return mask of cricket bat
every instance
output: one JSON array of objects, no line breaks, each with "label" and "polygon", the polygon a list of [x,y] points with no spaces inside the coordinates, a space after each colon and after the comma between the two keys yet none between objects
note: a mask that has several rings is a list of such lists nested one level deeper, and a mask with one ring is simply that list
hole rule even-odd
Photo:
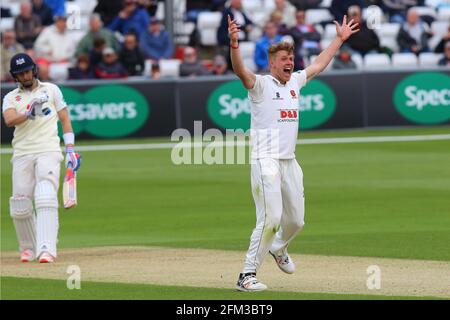
[{"label": "cricket bat", "polygon": [[77,193],[76,176],[76,172],[74,172],[72,167],[70,165],[67,169],[64,179],[63,188],[63,204],[65,209],[69,209],[76,206],[77,204]]}]

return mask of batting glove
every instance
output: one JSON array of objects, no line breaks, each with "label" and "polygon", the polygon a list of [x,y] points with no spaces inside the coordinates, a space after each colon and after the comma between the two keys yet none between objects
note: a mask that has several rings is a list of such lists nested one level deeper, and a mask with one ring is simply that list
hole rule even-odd
[{"label": "batting glove", "polygon": [[78,170],[81,164],[81,156],[77,153],[75,152],[74,147],[66,147],[66,155],[65,160],[66,168],[72,168],[74,172]]}]

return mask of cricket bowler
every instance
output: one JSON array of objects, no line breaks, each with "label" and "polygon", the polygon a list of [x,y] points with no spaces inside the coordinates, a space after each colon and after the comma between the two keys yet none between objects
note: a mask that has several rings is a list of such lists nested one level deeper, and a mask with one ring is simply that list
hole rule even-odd
[{"label": "cricket bowler", "polygon": [[239,25],[228,16],[228,29],[230,41],[230,52],[233,70],[240,79],[247,90],[251,108],[251,141],[252,149],[251,180],[252,192],[256,208],[256,226],[252,234],[242,273],[240,273],[236,286],[237,290],[248,292],[266,290],[267,286],[257,280],[256,274],[268,252],[271,254],[282,271],[289,274],[295,273],[295,266],[287,251],[289,244],[304,225],[304,201],[303,172],[295,158],[295,149],[298,135],[299,107],[299,91],[306,83],[325,69],[342,45],[351,35],[359,30],[353,20],[348,22],[345,15],[341,26],[335,21],[337,35],[329,47],[322,51],[315,61],[304,70],[294,72],[294,62],[293,45],[289,42],[281,42],[270,46],[268,52],[270,75],[256,75],[244,66],[240,53],[238,39]]},{"label": "cricket bowler", "polygon": [[19,245],[21,262],[28,262],[38,259],[40,263],[53,263],[57,256],[57,240],[59,224],[58,219],[58,195],[60,171],[60,162],[64,159],[61,151],[57,125],[58,119],[61,121],[65,146],[65,163],[76,171],[80,165],[79,156],[74,150],[75,139],[66,103],[63,98],[61,90],[54,84],[39,81],[37,66],[29,55],[21,52],[12,57],[10,63],[10,73],[18,84],[17,88],[9,93],[4,97],[2,109],[5,123],[8,127],[15,127],[12,143],[13,150],[12,165],[12,196],[10,200],[10,214],[13,220]]}]

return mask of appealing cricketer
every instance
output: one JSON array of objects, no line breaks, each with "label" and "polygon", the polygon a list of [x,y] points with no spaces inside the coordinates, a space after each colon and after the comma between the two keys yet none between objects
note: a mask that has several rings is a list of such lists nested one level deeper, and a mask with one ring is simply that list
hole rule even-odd
[{"label": "appealing cricketer", "polygon": [[249,292],[265,290],[267,286],[257,280],[256,274],[268,252],[273,256],[279,268],[285,273],[292,274],[295,270],[295,266],[287,251],[289,244],[304,225],[304,201],[303,172],[295,158],[295,150],[298,134],[299,118],[299,91],[309,81],[325,69],[341,46],[351,35],[359,30],[353,20],[348,22],[345,15],[341,26],[335,21],[337,35],[329,47],[322,51],[315,61],[303,71],[294,72],[294,64],[293,45],[289,42],[281,42],[270,46],[268,51],[270,75],[256,75],[243,65],[238,42],[239,26],[228,16],[228,29],[230,41],[230,52],[233,70],[248,91],[248,96],[251,106],[251,141],[252,149],[251,180],[252,192],[256,208],[256,226],[252,234],[242,273],[240,273],[236,286],[237,290]]},{"label": "appealing cricketer", "polygon": [[13,150],[12,165],[12,196],[10,200],[10,214],[13,220],[19,245],[21,262],[28,262],[38,258],[41,263],[55,262],[57,254],[57,241],[59,224],[58,213],[58,194],[60,170],[60,163],[63,159],[57,125],[58,119],[61,121],[66,155],[65,160],[66,166],[71,167],[76,171],[80,165],[79,155],[74,150],[75,139],[66,103],[63,98],[61,90],[54,84],[39,81],[37,67],[31,57],[24,53],[19,53],[12,57],[10,64],[10,73],[18,84],[18,88],[8,93],[4,98],[2,109],[5,123],[8,127],[15,127],[12,143]]}]

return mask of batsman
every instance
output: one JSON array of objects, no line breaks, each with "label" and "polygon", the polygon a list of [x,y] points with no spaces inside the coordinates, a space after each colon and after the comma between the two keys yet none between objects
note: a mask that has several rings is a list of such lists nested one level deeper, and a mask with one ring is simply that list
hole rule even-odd
[{"label": "batsman", "polygon": [[37,66],[29,55],[22,52],[12,57],[10,63],[10,73],[18,85],[16,89],[10,92],[4,97],[2,109],[5,123],[8,127],[15,127],[12,143],[13,150],[12,165],[12,196],[10,200],[10,214],[13,220],[19,245],[21,262],[28,262],[38,259],[40,263],[49,263],[54,262],[57,256],[57,242],[59,225],[58,212],[58,195],[60,172],[60,163],[64,158],[61,151],[57,125],[58,119],[61,121],[65,146],[65,160],[66,166],[78,171],[80,164],[80,159],[74,148],[75,139],[67,107],[60,89],[55,84],[39,81]]},{"label": "batsman", "polygon": [[345,15],[341,26],[335,21],[337,35],[328,48],[324,49],[314,62],[304,70],[294,73],[294,48],[291,42],[282,42],[270,45],[267,52],[270,69],[270,75],[256,75],[245,66],[240,54],[238,39],[239,25],[228,16],[228,27],[230,42],[230,52],[233,69],[247,90],[251,108],[251,133],[252,149],[251,182],[257,217],[256,226],[252,233],[243,269],[239,276],[236,286],[238,290],[248,292],[265,290],[267,286],[257,280],[256,274],[266,255],[270,253],[281,270],[291,275],[295,270],[295,266],[287,250],[290,243],[304,225],[304,202],[303,171],[294,156],[298,133],[298,127],[301,116],[299,112],[299,93],[303,86],[326,68],[345,40],[358,31],[358,24],[351,20],[347,23]]}]

